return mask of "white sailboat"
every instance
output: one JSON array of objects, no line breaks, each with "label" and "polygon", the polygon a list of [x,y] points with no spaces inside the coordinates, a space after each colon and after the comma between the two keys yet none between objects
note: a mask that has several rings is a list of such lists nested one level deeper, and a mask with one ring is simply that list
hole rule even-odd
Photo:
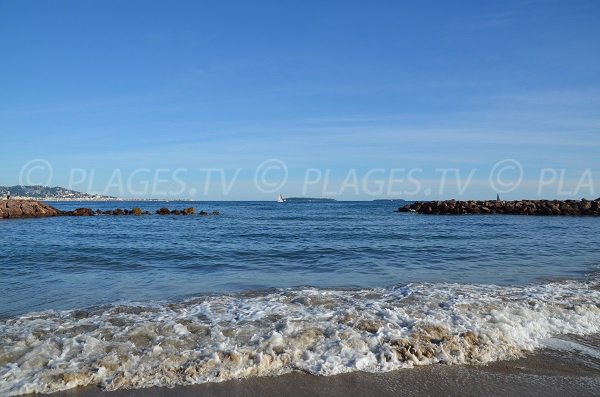
[{"label": "white sailboat", "polygon": [[279,193],[277,200],[278,203],[282,203],[286,201],[284,197],[280,194]]}]

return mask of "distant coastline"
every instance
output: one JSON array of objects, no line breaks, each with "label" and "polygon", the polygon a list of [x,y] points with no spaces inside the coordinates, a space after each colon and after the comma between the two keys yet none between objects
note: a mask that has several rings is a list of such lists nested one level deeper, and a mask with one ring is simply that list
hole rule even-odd
[{"label": "distant coastline", "polygon": [[285,198],[286,202],[333,202],[337,201],[337,200],[330,198],[321,198],[301,197],[288,197],[290,198]]},{"label": "distant coastline", "polygon": [[6,197],[10,193],[11,198],[18,199],[27,200],[29,199],[41,201],[124,201],[116,197],[97,194],[90,194],[76,191],[57,186],[55,187],[50,187],[39,185],[16,185],[14,186],[0,186],[0,197]]}]

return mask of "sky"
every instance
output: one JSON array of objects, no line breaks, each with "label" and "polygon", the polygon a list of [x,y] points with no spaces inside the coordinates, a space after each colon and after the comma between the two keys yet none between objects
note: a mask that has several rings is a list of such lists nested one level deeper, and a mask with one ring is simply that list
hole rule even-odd
[{"label": "sky", "polygon": [[411,2],[389,1],[221,1],[217,2],[85,1],[24,2],[0,1],[0,185],[44,184],[124,197],[184,198],[204,200],[272,200],[276,195],[326,197],[342,200],[480,198],[565,198],[600,197],[600,1],[427,1]]}]

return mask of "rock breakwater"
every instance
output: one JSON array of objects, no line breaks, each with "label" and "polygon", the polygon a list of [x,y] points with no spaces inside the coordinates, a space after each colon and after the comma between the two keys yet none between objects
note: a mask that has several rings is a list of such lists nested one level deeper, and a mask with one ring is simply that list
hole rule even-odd
[{"label": "rock breakwater", "polygon": [[450,215],[457,214],[496,214],[519,215],[560,216],[600,216],[600,199],[594,200],[583,200],[520,200],[512,201],[494,200],[478,201],[474,200],[464,201],[451,200],[439,201],[420,201],[400,207],[396,212],[414,212],[422,214]]},{"label": "rock breakwater", "polygon": [[[132,209],[98,210],[94,210],[90,208],[80,208],[70,211],[61,211],[48,204],[36,200],[20,199],[14,199],[6,200],[0,200],[0,219],[15,218],[31,218],[61,216],[86,216],[109,215],[115,216],[128,215],[132,215],[136,216],[156,214],[161,215],[176,215],[189,216],[197,214],[196,209],[192,207],[171,210],[165,207],[159,209],[154,212],[137,207]],[[200,210],[199,215],[205,216],[210,215],[220,215],[220,211],[215,211],[209,212]]]}]

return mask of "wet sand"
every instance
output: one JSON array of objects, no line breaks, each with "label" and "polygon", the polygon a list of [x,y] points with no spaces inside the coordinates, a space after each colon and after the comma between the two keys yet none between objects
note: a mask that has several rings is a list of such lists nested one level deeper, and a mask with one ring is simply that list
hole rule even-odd
[{"label": "wet sand", "polygon": [[106,392],[92,386],[51,394],[55,397],[138,397],[145,396],[156,397],[163,396],[204,397],[295,396],[315,397],[374,396],[380,397],[395,396],[557,396],[600,396],[600,358],[582,354],[576,351],[570,352],[550,350],[544,350],[518,360],[498,362],[485,366],[458,366],[432,365],[377,374],[357,372],[327,377],[296,373],[275,377],[264,377],[172,388],[154,388]]}]

